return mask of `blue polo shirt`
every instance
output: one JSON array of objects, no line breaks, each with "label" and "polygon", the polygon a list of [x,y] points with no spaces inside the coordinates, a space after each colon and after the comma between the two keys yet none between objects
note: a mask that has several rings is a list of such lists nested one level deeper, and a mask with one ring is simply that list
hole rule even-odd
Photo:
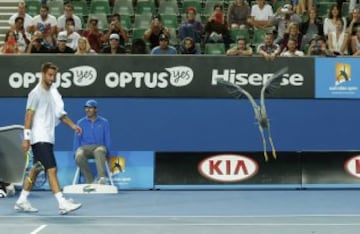
[{"label": "blue polo shirt", "polygon": [[76,132],[74,135],[73,150],[76,151],[80,146],[96,144],[103,145],[107,148],[107,153],[109,156],[110,152],[110,145],[111,141],[110,134],[110,128],[108,120],[98,115],[96,119],[93,123],[87,116],[77,121],[77,125],[82,128],[82,134],[80,135],[79,136]]}]

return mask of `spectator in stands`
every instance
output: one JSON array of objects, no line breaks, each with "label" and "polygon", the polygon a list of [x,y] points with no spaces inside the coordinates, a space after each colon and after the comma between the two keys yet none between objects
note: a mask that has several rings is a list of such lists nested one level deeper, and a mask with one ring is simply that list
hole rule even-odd
[{"label": "spectator in stands", "polygon": [[331,57],[335,55],[329,50],[327,46],[325,37],[323,36],[317,36],[315,35],[313,39],[310,42],[307,54],[313,56],[322,56]]},{"label": "spectator in stands", "polygon": [[260,44],[257,49],[257,53],[262,56],[268,61],[274,60],[280,54],[281,50],[279,45],[275,43],[274,42],[274,38],[273,33],[269,32],[264,35],[264,43]]},{"label": "spectator in stands", "polygon": [[39,31],[35,31],[32,36],[31,40],[26,50],[28,54],[48,53],[51,51],[44,45],[43,38],[43,34]]},{"label": "spectator in stands", "polygon": [[73,18],[75,25],[75,31],[78,31],[82,29],[82,22],[79,16],[75,15],[74,12],[74,8],[72,4],[68,3],[64,5],[64,14],[58,17],[57,21],[58,31],[62,31],[65,30],[66,20],[66,19],[71,18]]},{"label": "spectator in stands", "polygon": [[67,41],[66,46],[70,47],[71,48],[75,51],[77,49],[78,45],[78,40],[81,36],[75,30],[75,23],[73,19],[74,18],[67,18],[66,21],[65,31],[62,31],[63,34],[64,32],[67,36]]},{"label": "spectator in stands", "polygon": [[236,45],[228,50],[227,49],[226,55],[231,56],[252,56],[253,54],[253,49],[249,46],[247,44],[246,38],[244,37],[239,37],[237,40],[237,41]]},{"label": "spectator in stands", "polygon": [[281,50],[282,51],[287,46],[289,38],[294,39],[297,41],[297,44],[296,42],[297,49],[301,49],[300,47],[302,43],[302,40],[303,36],[300,31],[298,23],[293,22],[289,24],[286,31],[280,44]]},{"label": "spectator in stands", "polygon": [[150,28],[146,30],[144,34],[144,38],[145,42],[150,42],[150,49],[152,49],[157,46],[159,45],[159,38],[161,34],[165,34],[169,39],[171,36],[168,28],[163,26],[161,19],[162,18],[158,15],[152,16]]},{"label": "spectator in stands", "polygon": [[186,11],[186,18],[185,22],[182,23],[179,28],[179,37],[181,41],[185,39],[187,37],[192,37],[195,42],[200,43],[204,30],[203,26],[201,22],[196,20],[196,15],[197,13],[195,8],[193,7],[188,7]]},{"label": "spectator in stands", "polygon": [[223,6],[220,4],[215,4],[213,8],[213,12],[212,14],[209,18],[205,26],[205,42],[208,43],[224,43],[226,49],[228,49],[230,45],[231,41],[230,33],[225,17],[223,10]]},{"label": "spectator in stands", "polygon": [[142,39],[136,39],[132,41],[131,50],[131,54],[146,54],[148,53],[146,44],[144,40]]},{"label": "spectator in stands", "polygon": [[64,54],[73,54],[76,52],[73,49],[67,46],[66,45],[68,37],[67,36],[66,32],[60,32],[57,37],[57,45],[53,50],[52,48],[51,53]]},{"label": "spectator in stands", "polygon": [[15,33],[11,30],[7,31],[7,32],[5,36],[4,43],[1,49],[1,53],[4,54],[18,54],[19,52],[18,46],[17,44],[16,37]]},{"label": "spectator in stands", "polygon": [[339,19],[336,23],[336,30],[335,32],[331,32],[328,34],[328,38],[327,42],[329,50],[333,52],[336,55],[347,55],[348,53],[348,49],[349,43],[348,45],[349,40],[348,33],[344,31],[344,24],[343,20]]},{"label": "spectator in stands", "polygon": [[75,53],[77,55],[81,55],[96,54],[96,53],[91,47],[86,37],[80,37],[78,40],[78,45],[77,49]]},{"label": "spectator in stands", "polygon": [[166,54],[177,54],[177,51],[175,47],[169,45],[169,37],[165,34],[161,34],[159,37],[159,46],[154,47],[151,52],[151,54],[155,55]]},{"label": "spectator in stands", "polygon": [[[333,4],[330,8],[329,10],[328,17],[325,18],[323,28],[324,26],[323,32],[324,30],[324,35],[327,37],[330,32],[335,32],[336,30],[336,24],[338,20],[343,20],[343,25],[346,25],[346,21],[347,22],[345,17],[342,17],[341,10],[338,6],[337,4]],[[345,27],[343,27],[344,32],[345,31]]]},{"label": "spectator in stands", "polygon": [[97,53],[98,53],[101,51],[103,42],[102,37],[103,39],[103,33],[99,30],[98,25],[98,19],[94,17],[93,17],[89,19],[88,25],[88,29],[83,32],[83,36],[87,38],[89,42],[92,49]]},{"label": "spectator in stands", "polygon": [[16,36],[17,43],[19,51],[19,53],[25,53],[26,51],[26,49],[30,41],[31,35],[27,32],[25,31],[24,24],[24,19],[20,16],[15,19],[15,23],[13,27],[13,30]]},{"label": "spectator in stands", "polygon": [[272,7],[269,4],[265,3],[265,0],[256,0],[257,3],[252,6],[251,9],[250,17],[248,21],[248,23],[252,26],[256,28],[273,29],[273,27],[272,23],[274,15]]},{"label": "spectator in stands", "polygon": [[355,35],[358,27],[360,26],[360,5],[359,5],[353,9],[349,15],[348,19],[347,20],[348,23],[347,28],[347,32],[352,35]]},{"label": "spectator in stands", "polygon": [[356,34],[355,35],[351,37],[351,49],[352,55],[357,56],[359,56],[360,54],[360,26],[358,26],[356,30]]},{"label": "spectator in stands", "polygon": [[234,2],[228,7],[227,16],[227,21],[230,28],[231,29],[242,28],[246,28],[248,25],[248,19],[250,16],[250,8],[248,4],[245,0],[234,0]]},{"label": "spectator in stands", "polygon": [[300,50],[296,49],[298,48],[298,41],[294,38],[289,38],[287,42],[287,45],[285,49],[280,55],[280,56],[285,57],[300,57],[304,56],[304,52]]},{"label": "spectator in stands", "polygon": [[318,18],[317,13],[317,11],[315,7],[311,7],[307,13],[307,20],[304,22],[300,24],[300,31],[303,36],[301,46],[300,45],[301,50],[305,51],[305,47],[309,44],[314,35],[318,35],[323,36],[323,25],[322,20]]},{"label": "spectator in stands", "polygon": [[20,1],[18,5],[18,12],[14,14],[10,17],[8,22],[11,27],[13,28],[15,23],[15,19],[18,17],[22,17],[24,22],[24,29],[27,30],[29,29],[27,28],[31,25],[32,21],[32,17],[28,14],[26,12],[26,4],[24,1]]},{"label": "spectator in stands", "polygon": [[102,41],[106,42],[108,41],[111,34],[118,34],[120,39],[119,43],[120,43],[121,46],[125,46],[125,43],[128,42],[128,34],[126,30],[123,27],[120,20],[116,20],[118,19],[115,17],[114,18],[109,25],[109,29],[107,31],[104,35],[102,39]]},{"label": "spectator in stands", "polygon": [[[282,7],[279,7],[274,18],[274,23],[272,23],[276,26],[277,30],[277,37],[275,40],[276,43],[280,44],[283,39],[284,39],[284,35],[288,29],[289,24],[294,23],[300,24],[302,20],[301,21],[300,15],[299,17],[293,9],[293,8],[291,4],[286,4]],[[286,40],[285,45],[288,44]]]},{"label": "spectator in stands", "polygon": [[201,51],[198,50],[195,43],[194,39],[191,37],[186,37],[181,41],[180,46],[180,54],[201,54]]},{"label": "spectator in stands", "polygon": [[49,48],[51,48],[55,47],[55,43],[54,38],[56,38],[57,32],[57,21],[55,16],[49,14],[49,7],[46,5],[42,5],[40,9],[40,14],[35,16],[34,17],[32,23],[30,27],[30,32],[40,31],[43,34],[42,37],[43,38],[45,43],[44,45]]},{"label": "spectator in stands", "polygon": [[124,54],[126,51],[124,47],[120,45],[120,38],[119,34],[115,33],[113,34],[111,34],[109,38],[109,46],[104,47],[101,52],[101,53],[106,54]]}]

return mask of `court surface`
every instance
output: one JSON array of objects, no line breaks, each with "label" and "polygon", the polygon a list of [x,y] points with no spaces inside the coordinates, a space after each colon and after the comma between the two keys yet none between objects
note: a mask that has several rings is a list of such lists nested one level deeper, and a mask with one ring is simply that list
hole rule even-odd
[{"label": "court surface", "polygon": [[360,190],[226,190],[210,191],[198,190],[188,191],[162,190],[158,191],[121,191],[115,195],[92,194],[70,195],[65,195],[83,203],[83,207],[79,210],[65,216],[58,215],[57,203],[53,195],[49,192],[40,191],[31,193],[29,198],[33,205],[39,209],[39,213],[33,214],[18,213],[12,209],[17,197],[0,199],[0,227],[3,233],[30,233],[34,234],[81,233],[87,234],[98,233],[118,233],[127,234],[134,233],[165,234],[172,233],[187,234],[191,233],[202,234],[225,234],[229,233],[264,234],[358,234],[360,229]]}]

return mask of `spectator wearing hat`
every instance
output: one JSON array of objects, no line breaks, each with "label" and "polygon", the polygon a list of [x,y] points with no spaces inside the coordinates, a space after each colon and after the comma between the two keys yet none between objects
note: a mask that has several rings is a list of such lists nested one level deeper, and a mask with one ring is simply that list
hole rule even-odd
[{"label": "spectator wearing hat", "polygon": [[181,42],[180,47],[180,53],[183,54],[201,54],[201,51],[196,48],[196,45],[194,39],[190,37],[187,37]]},{"label": "spectator wearing hat", "polygon": [[154,15],[156,16],[153,16],[151,21],[150,28],[146,30],[144,34],[144,38],[145,42],[150,42],[150,49],[152,49],[157,46],[159,45],[159,38],[161,34],[163,34],[167,36],[169,39],[171,35],[168,28],[163,26],[161,19],[162,18],[158,15]]},{"label": "spectator wearing hat", "polygon": [[102,31],[98,28],[98,19],[94,17],[91,17],[88,22],[88,28],[83,32],[83,36],[87,38],[92,49],[97,53],[101,52],[103,41],[102,39],[103,35]]},{"label": "spectator wearing hat", "polygon": [[151,54],[155,55],[160,54],[177,54],[177,51],[175,47],[169,45],[169,39],[167,35],[163,34],[162,33],[159,37],[159,46],[154,47],[151,52]]},{"label": "spectator wearing hat", "polygon": [[71,48],[66,45],[67,41],[68,38],[66,33],[64,32],[60,32],[57,37],[57,44],[55,48],[51,50],[51,53],[64,54],[72,54],[76,52]]},{"label": "spectator wearing hat", "polygon": [[253,54],[253,49],[249,46],[247,44],[246,38],[244,37],[239,37],[237,40],[237,41],[236,45],[228,50],[227,49],[226,55],[231,56],[252,56]]},{"label": "spectator wearing hat", "polygon": [[[98,105],[97,101],[92,99],[85,102],[85,106],[84,104],[86,116],[77,121],[77,125],[82,129],[82,135],[74,134],[73,149],[75,153],[75,161],[81,172],[84,176],[87,184],[91,183],[106,184],[106,173],[105,164],[107,159],[106,158],[110,153],[111,136],[110,135],[110,126],[108,120],[98,114]],[[98,178],[95,182],[94,176],[89,167],[88,161],[91,157],[95,159]]]},{"label": "spectator wearing hat", "polygon": [[109,36],[109,46],[104,47],[101,52],[101,53],[106,54],[124,54],[126,51],[124,47],[120,45],[120,38],[119,34],[115,33]]},{"label": "spectator wearing hat", "polygon": [[191,37],[196,43],[200,43],[201,42],[201,38],[204,32],[204,28],[202,23],[201,22],[196,20],[196,15],[197,13],[195,8],[193,7],[188,7],[186,11],[186,20],[180,25],[179,30],[179,36],[180,40],[184,40],[187,37]]}]

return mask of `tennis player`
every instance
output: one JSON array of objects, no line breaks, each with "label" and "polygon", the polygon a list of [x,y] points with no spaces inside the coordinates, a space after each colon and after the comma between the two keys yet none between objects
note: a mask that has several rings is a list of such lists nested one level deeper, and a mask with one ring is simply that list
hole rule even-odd
[{"label": "tennis player", "polygon": [[55,126],[61,121],[65,123],[77,133],[81,134],[83,130],[69,118],[64,110],[64,104],[61,96],[56,88],[53,84],[56,80],[56,74],[58,70],[57,66],[49,62],[43,64],[41,68],[41,79],[36,87],[29,93],[26,106],[23,147],[26,153],[31,147],[33,154],[33,166],[24,182],[20,196],[16,202],[14,208],[20,212],[38,212],[38,209],[32,206],[28,199],[28,196],[33,186],[40,171],[44,169],[48,177],[49,185],[59,204],[59,214],[66,214],[80,208],[82,204],[66,199],[61,191],[57,175],[57,167],[53,149],[55,140]]}]

